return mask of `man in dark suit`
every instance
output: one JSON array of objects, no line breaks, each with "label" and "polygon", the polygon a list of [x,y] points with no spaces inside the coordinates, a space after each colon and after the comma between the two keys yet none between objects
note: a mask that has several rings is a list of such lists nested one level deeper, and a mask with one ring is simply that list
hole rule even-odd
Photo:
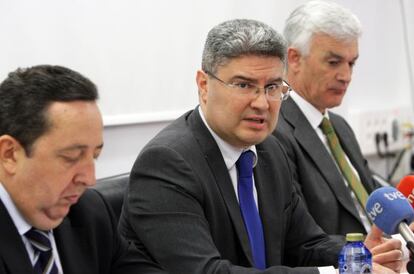
[{"label": "man in dark suit", "polygon": [[[268,25],[252,20],[231,20],[218,25],[209,32],[203,53],[202,70],[197,72],[196,80],[198,87],[200,105],[179,118],[163,130],[143,148],[132,169],[119,226],[121,232],[128,238],[145,246],[152,257],[172,273],[318,273],[316,266],[336,265],[338,253],[344,242],[331,239],[316,225],[293,188],[292,176],[287,157],[278,141],[270,135],[275,127],[281,102],[288,96],[288,86],[282,80],[286,47],[282,37]],[[377,231],[368,237],[366,244],[371,247],[376,246],[381,233]],[[389,259],[395,259],[392,252],[383,255]],[[252,170],[254,164],[254,175],[245,171]]]},{"label": "man in dark suit", "polygon": [[132,244],[128,244],[118,233],[115,219],[108,205],[100,194],[94,190],[85,190],[95,184],[94,161],[99,155],[103,146],[102,132],[103,128],[102,119],[96,103],[98,96],[95,84],[78,73],[63,67],[43,65],[14,71],[0,84],[0,273],[54,273],[92,274],[113,273],[165,273]]},{"label": "man in dark suit", "polygon": [[291,161],[297,189],[315,220],[326,233],[344,235],[350,232],[358,232],[365,233],[370,230],[370,224],[365,211],[365,199],[359,199],[358,194],[338,164],[329,142],[320,126],[324,117],[330,121],[338,138],[348,165],[366,194],[370,193],[378,186],[372,178],[370,171],[351,128],[343,118],[329,111],[329,109],[340,105],[351,79],[353,67],[358,57],[358,41],[361,31],[359,20],[348,10],[333,2],[319,1],[312,1],[304,4],[291,13],[287,20],[284,33],[288,43],[287,65],[287,79],[293,90],[289,99],[282,105],[278,124],[274,134],[283,144]]}]

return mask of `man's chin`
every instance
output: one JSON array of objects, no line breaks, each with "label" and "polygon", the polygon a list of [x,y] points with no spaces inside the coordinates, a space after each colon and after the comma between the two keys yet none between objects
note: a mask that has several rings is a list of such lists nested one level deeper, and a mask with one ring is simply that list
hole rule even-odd
[{"label": "man's chin", "polygon": [[345,93],[341,94],[338,94],[333,98],[332,99],[331,103],[330,101],[330,106],[327,108],[332,108],[337,107],[341,105],[344,98]]},{"label": "man's chin", "polygon": [[267,134],[262,136],[257,136],[257,135],[253,137],[249,138],[247,138],[243,141],[245,142],[245,147],[256,145],[262,142],[266,139],[268,135]]},{"label": "man's chin", "polygon": [[54,229],[62,223],[64,217],[58,218],[55,217],[52,219],[48,217],[46,217],[39,220],[35,220],[37,221],[32,222],[32,226],[38,229],[46,231]]},{"label": "man's chin", "polygon": [[69,212],[70,208],[70,204],[65,206],[60,206],[57,208],[52,209],[46,212],[42,222],[38,225],[44,227],[42,228],[38,227],[38,228],[48,230],[53,229],[60,225]]}]

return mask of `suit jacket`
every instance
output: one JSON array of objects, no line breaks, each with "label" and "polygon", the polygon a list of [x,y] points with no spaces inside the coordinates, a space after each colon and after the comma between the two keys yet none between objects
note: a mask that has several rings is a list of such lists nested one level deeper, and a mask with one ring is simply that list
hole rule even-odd
[{"label": "suit jacket", "polygon": [[[291,161],[294,172],[295,182],[298,192],[305,202],[309,211],[321,228],[328,234],[339,234],[344,235],[350,232],[357,232],[366,233],[349,191],[344,183],[342,174],[335,164],[334,160],[296,103],[290,98],[282,104],[278,124],[274,134],[283,144]],[[343,149],[358,173],[363,185],[369,194],[378,186],[373,180],[366,161],[363,156],[352,129],[342,117],[329,111],[330,119]]]},{"label": "suit jacket", "polygon": [[131,172],[129,185],[119,226],[121,233],[139,244],[145,245],[151,255],[166,269],[171,273],[183,274],[202,273],[319,273],[315,267],[293,269],[285,266],[334,265],[343,241],[336,242],[323,233],[308,213],[292,187],[292,178],[286,156],[277,140],[272,136],[257,146],[258,162],[254,170],[260,215],[263,223],[266,246],[266,257],[267,265],[272,267],[263,272],[252,268],[252,257],[248,238],[230,176],[220,151],[214,139],[202,121],[197,109],[185,114],[163,130],[151,141],[147,144],[138,157]]},{"label": "suit jacket", "polygon": [[[72,206],[69,213],[60,225],[54,229],[54,235],[64,274],[91,274],[118,273],[165,273],[132,245],[128,244],[118,233],[114,217],[107,204],[96,190],[87,190],[76,205]],[[34,274],[33,268],[25,246],[13,222],[4,205],[0,199],[0,274]]]}]

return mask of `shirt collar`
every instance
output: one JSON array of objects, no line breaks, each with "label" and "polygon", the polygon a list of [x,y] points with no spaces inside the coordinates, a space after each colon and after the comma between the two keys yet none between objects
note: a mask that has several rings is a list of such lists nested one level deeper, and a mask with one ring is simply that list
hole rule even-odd
[{"label": "shirt collar", "polygon": [[218,146],[222,154],[225,163],[228,170],[229,170],[234,167],[234,166],[236,162],[240,156],[244,151],[251,150],[254,154],[255,155],[254,160],[253,167],[255,167],[257,163],[258,159],[256,148],[254,145],[244,149],[238,148],[231,145],[225,141],[212,130],[208,124],[201,109],[201,107],[198,107],[199,113],[203,122],[209,131],[212,135]]},{"label": "shirt collar", "polygon": [[27,231],[31,229],[32,226],[26,221],[19,211],[8,193],[1,182],[0,183],[0,198],[6,208],[14,223],[20,235],[24,235]]},{"label": "shirt collar", "polygon": [[290,96],[293,100],[299,107],[311,125],[313,129],[317,129],[321,123],[323,118],[325,117],[329,119],[329,116],[328,111],[325,111],[325,114],[323,114],[310,103],[300,96],[299,94],[292,90],[290,94]]}]

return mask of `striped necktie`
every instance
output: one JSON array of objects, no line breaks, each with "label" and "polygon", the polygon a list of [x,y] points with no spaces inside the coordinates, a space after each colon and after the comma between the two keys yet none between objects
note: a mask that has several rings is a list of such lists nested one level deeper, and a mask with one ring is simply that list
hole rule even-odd
[{"label": "striped necktie", "polygon": [[35,262],[33,266],[36,274],[58,274],[58,270],[54,260],[51,244],[49,237],[47,232],[33,228],[31,228],[25,235],[31,244],[35,252]]},{"label": "striped necktie", "polygon": [[262,223],[260,217],[253,195],[253,167],[254,153],[250,150],[249,150],[242,153],[236,163],[236,165],[238,172],[238,192],[240,208],[248,235],[254,261],[255,267],[259,269],[266,269],[265,247]]},{"label": "striped necktie", "polygon": [[358,178],[353,171],[345,156],[345,154],[339,142],[339,140],[330,121],[325,117],[324,117],[320,126],[320,127],[327,138],[329,146],[334,157],[343,175],[347,181],[357,198],[362,207],[365,208],[366,202],[368,197],[368,193]]}]

